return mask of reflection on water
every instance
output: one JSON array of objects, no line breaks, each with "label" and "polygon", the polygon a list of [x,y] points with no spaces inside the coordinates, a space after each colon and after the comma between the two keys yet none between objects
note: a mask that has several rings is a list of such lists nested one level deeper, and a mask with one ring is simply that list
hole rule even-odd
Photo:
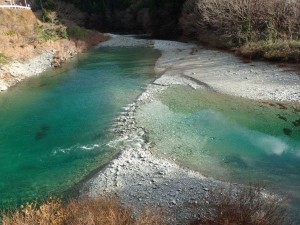
[{"label": "reflection on water", "polygon": [[150,138],[154,143],[154,148],[158,153],[175,159],[179,162],[200,171],[206,175],[229,181],[246,183],[260,181],[274,189],[287,191],[291,195],[295,205],[300,206],[300,129],[298,125],[300,105],[295,103],[286,104],[269,102],[253,101],[219,94],[203,90],[193,90],[187,87],[177,87],[168,89],[159,99],[142,107],[138,114],[138,120],[146,129]]}]

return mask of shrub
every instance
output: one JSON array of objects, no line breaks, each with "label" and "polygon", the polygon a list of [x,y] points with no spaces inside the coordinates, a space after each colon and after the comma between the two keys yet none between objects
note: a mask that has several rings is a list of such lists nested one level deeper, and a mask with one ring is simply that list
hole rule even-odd
[{"label": "shrub", "polygon": [[272,60],[273,61],[286,61],[292,62],[299,63],[300,57],[300,40],[278,40],[274,41],[265,41],[251,42],[247,43],[243,46],[237,50],[237,53],[247,57],[248,58],[256,58],[261,57]]},{"label": "shrub", "polygon": [[5,56],[5,54],[0,52],[0,64],[4,64],[8,62],[8,58],[9,57]]},{"label": "shrub", "polygon": [[79,200],[72,200],[65,205],[64,206],[59,198],[50,198],[46,203],[39,205],[36,203],[29,203],[19,209],[2,215],[2,220],[0,223],[4,225],[55,225],[130,225],[160,225],[165,224],[161,219],[161,215],[146,211],[135,218],[130,209],[123,207],[118,198],[112,197],[114,198],[86,198]]},{"label": "shrub", "polygon": [[[63,18],[65,20],[71,21],[79,26],[84,26],[86,21],[87,16],[88,15],[82,12],[72,4],[61,1],[57,1],[56,4],[56,8],[55,12],[57,13],[57,17],[59,18]],[[90,15],[89,16],[90,18]]]},{"label": "shrub", "polygon": [[87,37],[88,33],[89,32],[85,29],[77,26],[72,26],[74,27],[68,27],[67,29],[67,33],[70,38],[73,39],[81,40]]},{"label": "shrub", "polygon": [[131,218],[131,214],[129,210],[122,207],[117,199],[113,198],[106,200],[100,198],[96,199],[87,198],[81,201],[74,200],[69,203],[67,207],[68,215],[66,222],[67,224],[78,225],[83,224],[90,225],[94,224],[101,225],[111,225],[115,224],[122,225],[133,224],[133,219]]},{"label": "shrub", "polygon": [[56,10],[56,3],[52,0],[43,0],[43,3],[42,4],[44,9],[51,10],[52,11]]},{"label": "shrub", "polygon": [[187,0],[184,6],[181,21],[181,25],[185,34],[191,36],[201,39],[206,36],[213,36],[217,38],[221,37],[222,41],[229,41],[236,45],[242,45],[247,42],[252,41],[283,39],[299,39],[300,23],[300,0],[287,1],[285,0]]},{"label": "shrub", "polygon": [[36,202],[32,203],[28,203],[24,206],[20,206],[22,208],[13,212],[2,215],[2,224],[5,225],[28,225],[26,224],[35,225],[45,224],[50,225],[58,225],[63,224],[67,217],[66,210],[62,206],[61,200],[54,198],[50,198],[47,202],[39,206]]},{"label": "shrub", "polygon": [[62,26],[57,29],[57,33],[61,38],[68,39],[69,38],[67,30],[67,28],[63,26]]},{"label": "shrub", "polygon": [[50,40],[55,41],[61,38],[67,39],[69,37],[68,34],[67,29],[66,27],[61,25],[59,26],[51,26],[39,24],[35,24],[34,30],[40,40],[44,41],[48,41]]},{"label": "shrub", "polygon": [[53,40],[52,41],[58,40],[59,37],[58,36],[55,28],[53,27],[45,26],[38,24],[36,24],[34,28],[35,32],[38,36],[40,40],[45,41]]},{"label": "shrub", "polygon": [[263,192],[263,188],[259,185],[252,185],[239,189],[234,189],[232,188],[220,190],[212,190],[209,197],[209,207],[212,211],[204,217],[189,224],[191,225],[265,225],[280,225],[287,224],[287,211],[284,205],[284,201],[277,196],[272,196]]},{"label": "shrub", "polygon": [[45,9],[43,9],[42,12],[42,21],[46,23],[59,24],[59,20],[58,22],[56,12],[47,10]]}]

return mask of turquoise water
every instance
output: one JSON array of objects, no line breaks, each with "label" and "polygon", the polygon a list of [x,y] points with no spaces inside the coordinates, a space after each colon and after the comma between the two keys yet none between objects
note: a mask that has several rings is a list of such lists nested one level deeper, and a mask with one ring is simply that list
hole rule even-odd
[{"label": "turquoise water", "polygon": [[272,102],[253,101],[219,94],[203,90],[196,90],[186,87],[175,87],[169,89],[161,95],[157,101],[143,107],[138,115],[138,120],[146,129],[156,152],[166,157],[171,158],[184,165],[199,171],[208,176],[227,181],[249,184],[249,182],[260,182],[273,190],[287,193],[294,207],[299,211],[300,207],[300,104],[284,104]]},{"label": "turquoise water", "polygon": [[[108,131],[114,119],[126,104],[133,102],[147,84],[154,79],[154,64],[159,55],[158,51],[145,48],[100,48],[82,55],[61,69],[47,72],[41,76],[29,79],[6,92],[0,94],[0,206],[5,207],[53,194],[61,194],[72,187],[93,171],[109,161],[118,152],[106,145],[113,138]],[[142,107],[137,116],[138,122],[145,127],[156,152],[204,174],[227,181],[245,183],[261,181],[273,190],[288,193],[293,207],[299,212],[300,206],[300,105],[295,103],[284,104],[273,102],[253,101],[219,94],[203,90],[195,90],[185,87],[175,87],[169,89],[155,101]]]},{"label": "turquoise water", "polygon": [[106,145],[111,139],[108,130],[117,115],[125,105],[132,102],[142,92],[142,88],[154,78],[154,64],[159,56],[159,52],[148,48],[99,48],[85,54],[59,70],[47,72],[41,76],[29,79],[6,92],[0,94],[0,205],[5,207],[52,194],[61,194],[81,180],[92,171],[110,160],[117,152],[113,149],[109,149]]}]

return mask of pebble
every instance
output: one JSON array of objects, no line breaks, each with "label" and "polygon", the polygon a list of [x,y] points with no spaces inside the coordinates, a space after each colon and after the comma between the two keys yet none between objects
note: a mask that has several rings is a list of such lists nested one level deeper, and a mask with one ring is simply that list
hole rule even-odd
[{"label": "pebble", "polygon": [[[100,175],[95,177],[88,181],[86,185],[90,187],[89,192],[90,196],[96,196],[101,194],[104,188],[119,195],[125,203],[135,206],[136,211],[143,205],[155,206],[159,204],[163,207],[167,207],[166,211],[176,214],[176,218],[172,218],[173,224],[180,224],[180,218],[191,218],[191,209],[186,207],[180,207],[185,201],[200,206],[208,205],[210,202],[202,200],[208,195],[209,187],[225,187],[229,184],[223,182],[203,177],[200,173],[190,171],[179,166],[175,162],[157,158],[150,152],[151,146],[148,150],[142,136],[145,132],[145,128],[138,125],[135,120],[135,114],[133,110],[138,109],[140,105],[146,104],[154,99],[155,94],[165,90],[166,86],[149,85],[146,90],[137,100],[134,104],[125,106],[126,113],[121,114],[122,119],[116,126],[116,141],[120,141],[124,142],[124,136],[128,137],[123,150],[118,158],[112,162],[119,162],[120,165],[125,162],[131,162],[131,166],[126,166],[120,170],[117,177],[120,188],[113,188],[115,176],[107,176],[107,179],[102,175],[109,167],[99,172]],[[163,61],[171,59],[174,55],[171,49],[178,48],[188,48],[180,43],[160,41],[154,43],[154,46],[162,50],[162,58],[159,59],[156,65],[162,68],[167,67],[172,68],[172,63]],[[176,76],[171,76],[169,85],[182,82],[191,82],[180,78],[176,80]],[[239,72],[235,77],[242,78],[249,74],[249,69],[246,73]],[[251,88],[252,75],[247,82]],[[142,145],[138,147],[131,145],[137,142]],[[166,74],[161,77],[168,81],[169,79]],[[157,81],[158,84],[164,84],[160,78]],[[252,93],[258,93],[262,89],[258,89]],[[210,58],[219,57],[219,53]],[[232,75],[227,74],[229,81]],[[200,71],[196,76],[201,76]],[[202,50],[198,54],[204,54]],[[192,74],[188,70],[186,74]],[[201,56],[199,61],[204,60]],[[254,78],[259,75],[253,74]],[[209,51],[205,54],[211,54]],[[280,93],[282,89],[278,88]],[[299,91],[293,90],[294,93]]]},{"label": "pebble", "polygon": [[13,78],[8,81],[4,80],[5,79],[0,80],[0,89],[1,91],[6,90],[11,86],[15,85],[17,83],[25,78],[35,76],[45,71],[47,70],[45,69],[51,68],[54,57],[56,53],[56,49],[53,49],[49,51],[45,51],[41,54],[35,57],[34,58],[22,63],[16,62],[6,65],[0,72],[0,78],[2,73],[7,73],[11,74]]}]

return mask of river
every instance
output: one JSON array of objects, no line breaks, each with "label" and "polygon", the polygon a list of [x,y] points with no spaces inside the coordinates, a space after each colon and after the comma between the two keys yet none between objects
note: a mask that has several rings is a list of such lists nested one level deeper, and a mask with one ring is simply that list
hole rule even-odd
[{"label": "river", "polygon": [[134,101],[146,85],[154,79],[154,64],[161,53],[150,48],[98,48],[83,54],[58,70],[51,70],[38,77],[30,78],[0,95],[0,206],[5,207],[52,195],[59,195],[75,185],[94,170],[111,160],[118,152],[105,145],[112,139],[109,130],[113,121],[126,105]]},{"label": "river", "polygon": [[298,211],[300,207],[300,124],[300,104],[295,102],[285,103],[281,102],[252,100],[222,94],[202,89],[195,90],[189,87],[175,86],[168,89],[154,101],[145,105],[138,111],[137,122],[146,128],[149,138],[153,143],[153,148],[158,155],[172,159],[178,163],[198,171],[207,176],[234,183],[252,184],[259,183],[268,189],[288,197],[293,208]]},{"label": "river", "polygon": [[[113,138],[109,130],[123,107],[132,102],[142,93],[147,84],[155,79],[154,65],[160,55],[159,51],[150,48],[134,47],[102,47],[84,54],[61,69],[47,72],[39,77],[29,79],[8,91],[0,95],[0,204],[5,207],[45,196],[61,194],[81,181],[92,172],[111,160],[119,151],[106,146]],[[241,183],[258,182],[265,184],[268,189],[288,194],[293,208],[299,210],[300,162],[300,104],[295,102],[290,103],[252,100],[217,93],[203,88],[195,90],[189,87],[175,85],[160,94],[151,102],[140,107],[135,116],[139,125],[143,126],[156,154],[174,160],[178,163],[198,171],[205,175],[226,181]]]}]

